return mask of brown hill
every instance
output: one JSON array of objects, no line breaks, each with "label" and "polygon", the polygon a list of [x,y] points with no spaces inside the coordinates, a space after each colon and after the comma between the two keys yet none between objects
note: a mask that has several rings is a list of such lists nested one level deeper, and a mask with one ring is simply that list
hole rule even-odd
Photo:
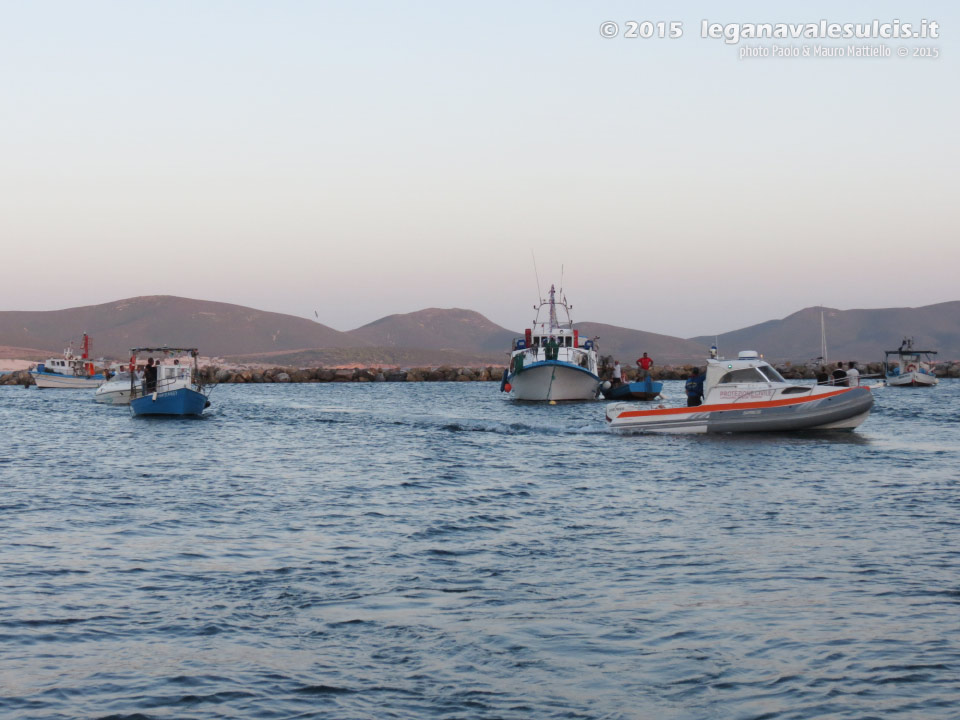
[{"label": "brown hill", "polygon": [[0,344],[43,349],[58,353],[71,341],[78,342],[82,333],[87,332],[92,340],[92,351],[95,356],[123,357],[131,347],[144,345],[197,346],[204,355],[223,355],[309,348],[362,346],[368,342],[307,319],[276,313],[265,312],[237,305],[169,296],[149,296],[126,299],[104,304],[53,311],[0,311]]},{"label": "brown hill", "polygon": [[623,364],[633,366],[637,358],[645,351],[659,365],[702,361],[707,357],[708,346],[694,340],[686,340],[670,336],[593,322],[574,323],[582,336],[591,337],[598,336],[601,355],[609,355]]},{"label": "brown hill", "polygon": [[[808,361],[820,356],[821,338],[820,316],[823,309],[829,360],[881,361],[884,350],[896,349],[905,335],[915,337],[915,347],[939,351],[939,359],[960,358],[960,300],[915,308],[897,308],[840,310],[829,308],[809,307],[779,320],[773,320],[718,335],[721,353],[730,356],[743,349],[757,350],[772,360]],[[714,339],[711,335],[691,339],[709,345]]]},{"label": "brown hill", "polygon": [[33,348],[13,347],[5,345],[0,345],[0,360],[5,359],[40,360],[44,360],[49,356],[50,352],[46,350]]},{"label": "brown hill", "polygon": [[455,308],[447,309],[429,308],[417,312],[391,315],[351,331],[349,335],[362,341],[363,345],[449,350],[464,353],[503,353],[509,350],[512,339],[521,335],[495,324],[477,312]]}]

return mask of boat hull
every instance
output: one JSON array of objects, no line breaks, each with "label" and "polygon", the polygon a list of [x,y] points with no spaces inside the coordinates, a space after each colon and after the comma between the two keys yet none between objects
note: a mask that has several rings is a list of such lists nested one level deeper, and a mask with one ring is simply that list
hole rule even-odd
[{"label": "boat hull", "polygon": [[88,389],[97,388],[105,382],[105,378],[101,375],[97,375],[89,377],[84,377],[72,376],[54,373],[31,371],[30,374],[33,378],[38,388],[47,389],[53,388],[64,389]]},{"label": "boat hull", "polygon": [[96,392],[94,398],[95,402],[111,405],[130,405],[130,390],[129,383],[125,383],[126,388],[108,388],[109,382],[99,387]]},{"label": "boat hull", "polygon": [[706,405],[692,408],[669,408],[650,410],[639,410],[629,404],[612,404],[607,407],[607,419],[614,430],[634,432],[687,433],[740,433],[830,430],[853,430],[866,419],[873,405],[873,397],[869,387],[858,387],[794,399]]},{"label": "boat hull", "polygon": [[616,386],[611,387],[603,392],[605,398],[612,400],[652,400],[658,397],[662,393],[663,382],[648,381],[643,381],[626,383]]},{"label": "boat hull", "polygon": [[180,388],[173,390],[149,394],[141,397],[134,398],[130,403],[131,413],[136,416],[157,415],[182,416],[201,415],[208,403],[205,395],[192,389]]},{"label": "boat hull", "polygon": [[938,379],[935,375],[917,372],[910,372],[897,375],[892,375],[887,377],[887,384],[892,387],[931,387],[938,384]]},{"label": "boat hull", "polygon": [[511,386],[511,391],[515,399],[522,400],[537,401],[590,400],[596,399],[600,383],[599,377],[579,366],[561,361],[550,360],[534,363],[525,367],[520,371],[507,377],[507,381]]}]

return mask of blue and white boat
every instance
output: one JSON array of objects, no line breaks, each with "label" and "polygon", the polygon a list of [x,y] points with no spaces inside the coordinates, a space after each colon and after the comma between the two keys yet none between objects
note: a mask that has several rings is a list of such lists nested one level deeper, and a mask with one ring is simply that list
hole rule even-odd
[{"label": "blue and white boat", "polygon": [[[207,394],[199,380],[198,353],[197,348],[135,348],[131,350],[130,373],[130,403],[131,413],[136,416],[157,415],[182,416],[198,416],[210,405]],[[179,364],[179,357],[171,364],[158,360],[156,366],[156,382],[151,382],[149,373],[144,373],[144,379],[140,380],[136,371],[137,357],[141,353],[149,353],[164,357],[175,355],[190,355],[193,364]]]},{"label": "blue and white boat", "polygon": [[934,372],[934,356],[938,352],[931,350],[921,350],[913,348],[913,337],[906,337],[903,341],[899,349],[892,351],[885,351],[884,364],[884,374],[886,385],[893,387],[931,387],[937,385],[939,381]]},{"label": "blue and white boat", "polygon": [[29,372],[39,389],[49,388],[72,389],[96,388],[105,382],[105,377],[102,373],[98,373],[93,362],[89,356],[89,336],[84,332],[82,346],[82,354],[79,358],[75,353],[72,345],[65,350],[62,358],[51,358],[43,363],[39,363],[35,369]]},{"label": "blue and white boat", "polygon": [[[511,351],[510,364],[502,379],[501,390],[512,393],[515,399],[537,401],[592,400],[597,397],[600,385],[598,370],[598,349],[596,339],[582,339],[574,328],[570,315],[570,308],[561,292],[558,300],[555,287],[551,286],[548,300],[541,300],[532,328],[526,328],[524,338],[515,340]],[[547,319],[540,322],[540,313],[545,308],[549,310]],[[558,307],[567,315],[565,322],[558,319]]]}]

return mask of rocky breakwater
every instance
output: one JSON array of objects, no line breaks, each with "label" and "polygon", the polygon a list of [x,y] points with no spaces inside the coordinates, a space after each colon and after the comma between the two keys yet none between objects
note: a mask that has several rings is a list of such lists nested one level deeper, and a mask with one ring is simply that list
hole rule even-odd
[{"label": "rocky breakwater", "polygon": [[279,367],[262,369],[203,366],[201,370],[201,377],[205,384],[226,383],[317,383],[340,382],[428,382],[451,381],[461,382],[478,381],[500,381],[504,367],[491,366],[479,368],[442,366],[437,368],[410,368],[406,369],[377,367],[369,368],[301,368]]},{"label": "rocky breakwater", "polygon": [[0,386],[7,385],[21,385],[25,387],[35,385],[35,382],[28,370],[18,370],[8,373],[0,374]]}]

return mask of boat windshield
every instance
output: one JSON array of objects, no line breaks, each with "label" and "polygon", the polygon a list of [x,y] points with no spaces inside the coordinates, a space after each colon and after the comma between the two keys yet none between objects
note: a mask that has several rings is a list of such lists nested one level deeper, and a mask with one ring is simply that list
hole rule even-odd
[{"label": "boat windshield", "polygon": [[768,378],[756,368],[743,368],[745,369],[734,370],[727,373],[720,378],[717,384],[742,383],[768,382]]},{"label": "boat windshield", "polygon": [[771,366],[762,366],[757,369],[768,378],[770,382],[786,383],[786,380],[779,373],[776,369]]}]

